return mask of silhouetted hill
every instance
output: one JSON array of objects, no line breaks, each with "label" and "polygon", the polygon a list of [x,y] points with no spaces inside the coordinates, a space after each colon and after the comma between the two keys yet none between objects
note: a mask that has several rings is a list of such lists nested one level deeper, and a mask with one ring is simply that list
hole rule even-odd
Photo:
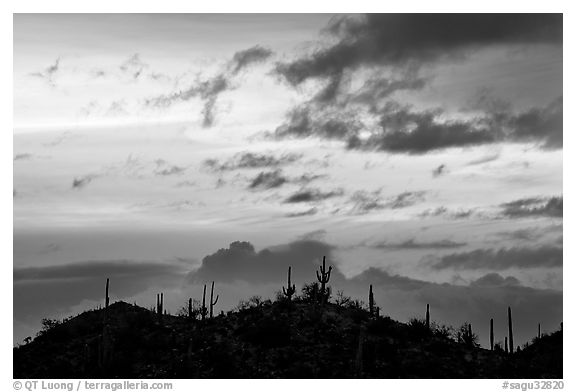
[{"label": "silhouetted hill", "polygon": [[338,305],[331,303],[323,305],[300,298],[292,301],[253,301],[232,312],[201,321],[183,316],[159,315],[153,311],[123,302],[112,303],[107,310],[91,310],[59,323],[46,323],[44,330],[30,343],[14,348],[14,378],[21,378],[286,378],[347,378],[356,377],[379,378],[562,378],[562,331],[538,339],[521,351],[512,355],[497,351],[492,351],[456,342],[446,328],[427,328],[424,322],[416,321],[406,324],[383,317],[376,317],[356,304]]}]

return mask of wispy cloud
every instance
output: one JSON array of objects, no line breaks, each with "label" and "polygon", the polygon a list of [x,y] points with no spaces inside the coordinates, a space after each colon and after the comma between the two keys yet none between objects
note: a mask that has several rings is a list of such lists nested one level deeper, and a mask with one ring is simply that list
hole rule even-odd
[{"label": "wispy cloud", "polygon": [[202,111],[202,125],[207,128],[214,124],[218,97],[224,92],[235,88],[236,76],[243,70],[254,64],[262,62],[269,58],[273,52],[260,46],[256,46],[245,50],[237,52],[233,55],[232,59],[227,62],[223,71],[208,79],[203,79],[199,78],[185,89],[179,91],[150,98],[146,100],[146,106],[153,107],[166,108],[178,102],[185,102],[197,97],[201,99],[204,105]]},{"label": "wispy cloud", "polygon": [[451,249],[464,247],[468,244],[464,242],[457,242],[450,240],[427,241],[418,241],[414,239],[410,239],[403,242],[393,243],[385,241],[379,242],[369,245],[369,246],[373,248],[394,250],[429,249]]},{"label": "wispy cloud", "polygon": [[217,159],[208,159],[203,162],[203,166],[213,171],[228,171],[242,169],[252,169],[275,168],[287,165],[295,162],[301,159],[302,155],[290,153],[277,156],[271,154],[259,153],[243,152],[237,154],[223,162]]},{"label": "wispy cloud", "polygon": [[544,246],[532,248],[524,247],[519,247],[495,249],[479,249],[472,251],[446,255],[431,263],[432,268],[437,269],[472,270],[504,270],[512,268],[526,269],[537,268],[561,268],[563,261],[562,248],[554,246],[544,245]]},{"label": "wispy cloud", "polygon": [[60,69],[60,65],[61,59],[57,58],[54,63],[45,68],[43,71],[31,73],[30,76],[40,78],[42,79],[52,87],[55,87],[55,82],[54,78]]},{"label": "wispy cloud", "polygon": [[533,217],[544,216],[559,218],[563,218],[563,199],[562,195],[557,197],[552,197],[548,198],[540,197],[521,199],[502,204],[501,206],[502,210],[502,215],[513,218]]},{"label": "wispy cloud", "polygon": [[338,189],[330,191],[325,192],[319,189],[315,188],[306,188],[298,191],[287,197],[284,201],[284,203],[302,203],[317,202],[336,197],[342,196],[345,192],[341,189]]}]

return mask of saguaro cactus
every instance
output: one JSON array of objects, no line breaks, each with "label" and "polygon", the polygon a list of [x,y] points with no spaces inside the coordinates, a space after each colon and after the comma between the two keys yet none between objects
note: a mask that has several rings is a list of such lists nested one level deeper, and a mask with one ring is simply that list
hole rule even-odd
[{"label": "saguaro cactus", "polygon": [[206,305],[206,285],[205,283],[203,290],[203,295],[201,313],[201,319],[204,320],[205,320],[206,316],[208,311]]},{"label": "saguaro cactus", "polygon": [[189,298],[188,303],[188,318],[191,319],[192,319],[192,298]]},{"label": "saguaro cactus", "polygon": [[508,326],[509,338],[509,342],[510,354],[514,353],[513,352],[514,343],[513,342],[513,335],[512,316],[511,309],[512,308],[508,307]]},{"label": "saguaro cactus", "polygon": [[494,333],[493,324],[493,320],[491,317],[490,322],[490,348],[492,352],[494,349]]},{"label": "saguaro cactus", "polygon": [[538,324],[538,339],[542,338],[541,337],[541,326],[539,322]]},{"label": "saguaro cactus", "polygon": [[426,327],[429,331],[430,329],[430,319],[429,304],[427,304],[426,311]]},{"label": "saguaro cactus", "polygon": [[216,300],[213,300],[214,288],[214,282],[213,280],[211,288],[210,305],[210,318],[214,317],[213,316],[213,306],[217,304],[219,297],[219,295],[217,295]]},{"label": "saguaro cactus", "polygon": [[373,285],[370,285],[369,292],[369,312],[371,316],[373,316],[375,311],[374,306]]},{"label": "saguaro cactus", "polygon": [[509,338],[505,337],[504,345],[505,353],[506,353],[510,352],[508,350],[508,339]]},{"label": "saguaro cactus", "polygon": [[105,305],[106,309],[108,309],[109,303],[109,278],[107,278],[106,282],[105,299]]},{"label": "saguaro cactus", "polygon": [[287,297],[288,301],[291,301],[291,297],[295,294],[296,290],[295,285],[291,285],[291,265],[288,270],[288,277],[287,288],[282,287],[284,295]]},{"label": "saguaro cactus", "polygon": [[331,265],[327,271],[326,268],[325,261],[326,257],[324,255],[322,266],[320,267],[320,271],[316,271],[317,278],[318,280],[321,284],[321,291],[322,301],[323,303],[327,302],[328,296],[326,289],[326,285],[329,281],[331,273],[332,267]]}]

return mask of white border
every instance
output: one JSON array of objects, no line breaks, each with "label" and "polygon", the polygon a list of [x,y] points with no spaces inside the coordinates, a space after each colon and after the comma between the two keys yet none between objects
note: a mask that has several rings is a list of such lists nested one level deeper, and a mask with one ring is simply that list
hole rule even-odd
[{"label": "white border", "polygon": [[[2,381],[6,390],[12,389],[12,321],[7,317],[12,314],[12,282],[13,228],[9,217],[13,217],[12,188],[13,169],[12,165],[13,149],[12,135],[13,123],[13,87],[13,62],[7,59],[12,59],[13,47],[12,13],[37,13],[78,12],[83,13],[106,12],[126,13],[137,12],[147,13],[190,12],[250,13],[283,12],[302,13],[417,12],[564,12],[564,106],[569,114],[574,106],[571,89],[574,85],[574,77],[570,70],[575,70],[574,53],[574,26],[576,21],[569,1],[521,2],[486,0],[479,2],[466,2],[451,0],[439,0],[435,1],[415,0],[402,2],[358,0],[351,1],[335,0],[325,2],[305,0],[293,0],[283,3],[260,0],[228,1],[184,1],[166,0],[158,1],[144,0],[121,3],[117,0],[101,0],[89,3],[69,0],[35,1],[21,1],[11,0],[3,2],[0,22],[3,59],[0,63],[3,89],[1,94],[2,132],[0,146],[4,165],[0,166],[2,191],[0,195],[2,210],[2,230],[0,234],[2,290],[4,322],[0,323],[2,347]],[[173,383],[175,391],[206,388],[246,389],[257,392],[270,390],[283,391],[318,389],[345,391],[360,388],[388,388],[395,390],[490,391],[501,390],[502,380],[284,380],[280,382],[272,380],[165,380]],[[574,198],[574,182],[571,169],[576,167],[573,154],[575,126],[573,117],[569,115],[564,118],[564,151],[567,151],[564,167],[568,174],[564,180],[564,197],[568,202],[565,209],[564,232],[567,239],[564,243],[564,329],[571,331],[574,324],[574,287],[574,255],[570,240],[574,232],[574,207],[571,202]],[[565,340],[564,355],[564,370],[566,389],[570,390],[574,381],[569,369],[574,367],[575,362],[571,354],[576,352],[573,335],[569,334]]]}]

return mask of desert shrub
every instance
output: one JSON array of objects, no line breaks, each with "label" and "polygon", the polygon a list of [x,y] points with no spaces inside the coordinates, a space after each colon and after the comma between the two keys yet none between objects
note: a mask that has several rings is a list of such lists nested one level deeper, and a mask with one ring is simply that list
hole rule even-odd
[{"label": "desert shrub", "polygon": [[479,347],[478,339],[478,335],[473,332],[470,332],[471,328],[469,323],[466,322],[460,326],[460,328],[456,332],[456,339],[459,343],[464,344],[471,347]]},{"label": "desert shrub", "polygon": [[192,299],[191,315],[189,312],[188,302],[178,310],[176,315],[179,317],[187,318],[191,316],[192,319],[196,319],[200,318],[202,306],[201,301],[196,299]]},{"label": "desert shrub", "polygon": [[411,336],[417,338],[423,338],[431,335],[432,333],[431,329],[427,327],[426,322],[424,319],[413,318],[409,320],[408,325]]},{"label": "desert shrub", "polygon": [[434,336],[439,338],[452,340],[452,339],[454,335],[454,331],[453,327],[445,325],[438,325],[434,323],[433,322],[432,331]]},{"label": "desert shrub", "polygon": [[344,295],[343,291],[339,290],[340,291],[337,291],[335,299],[335,304],[339,306],[347,306],[352,300],[352,298],[348,296]]}]

